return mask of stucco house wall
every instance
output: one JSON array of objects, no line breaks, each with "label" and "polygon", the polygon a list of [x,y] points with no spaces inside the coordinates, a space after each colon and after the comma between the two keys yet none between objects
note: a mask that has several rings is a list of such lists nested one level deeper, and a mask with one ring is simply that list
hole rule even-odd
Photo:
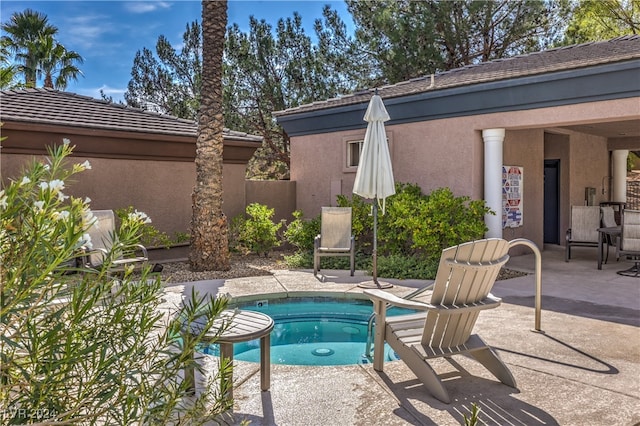
[{"label": "stucco house wall", "polygon": [[[77,180],[70,183],[64,194],[80,197],[90,197],[93,210],[108,209],[114,210],[131,206],[146,213],[151,217],[156,228],[171,235],[177,232],[189,232],[192,212],[191,207],[191,194],[196,181],[195,166],[193,162],[172,162],[147,160],[111,159],[75,156],[71,158],[71,163],[81,163],[88,160],[93,168],[74,176]],[[245,203],[245,195],[244,186],[246,166],[241,164],[223,164],[223,210],[229,218],[244,213]],[[2,154],[2,177],[8,179],[19,175],[24,166],[37,156],[25,155]]]},{"label": "stucco house wall", "polygon": [[[544,159],[554,158],[561,159],[560,219],[561,241],[563,233],[569,225],[569,205],[584,204],[584,187],[597,187],[596,202],[607,201],[609,194],[602,194],[602,178],[610,174],[608,139],[571,130],[568,126],[579,125],[590,120],[609,120],[638,119],[640,97],[611,101],[606,101],[537,109],[451,118],[386,126],[396,182],[417,183],[426,194],[437,188],[448,187],[457,195],[466,195],[481,200],[484,196],[484,145],[481,131],[485,128],[505,128],[503,164],[524,167],[524,218],[522,227],[503,229],[504,237],[511,238],[525,237],[543,246]],[[297,136],[291,139],[291,179],[296,181],[297,206],[308,218],[319,214],[321,206],[334,205],[337,193],[351,197],[356,168],[346,168],[346,141],[363,139],[366,128],[362,129]],[[640,138],[624,138],[625,149],[640,149]]]}]

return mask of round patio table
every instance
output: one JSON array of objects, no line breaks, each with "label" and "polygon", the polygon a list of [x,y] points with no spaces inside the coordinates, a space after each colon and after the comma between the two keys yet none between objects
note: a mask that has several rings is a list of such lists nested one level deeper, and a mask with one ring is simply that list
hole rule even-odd
[{"label": "round patio table", "polygon": [[[204,343],[213,341],[220,345],[220,357],[233,361],[233,343],[260,339],[260,363],[261,391],[267,391],[270,386],[270,334],[275,324],[271,317],[263,313],[245,310],[233,310],[229,309],[221,312],[220,316],[215,319],[213,326],[205,336]],[[185,369],[185,380],[187,384],[187,388],[191,393],[195,393],[195,384],[194,369],[193,364]],[[197,322],[183,327],[183,333],[199,334],[198,330],[203,326]],[[233,378],[228,376],[227,380],[231,380],[226,397],[230,399],[233,397]],[[224,327],[222,334],[218,335],[218,331]],[[192,353],[192,357],[196,354]]]}]

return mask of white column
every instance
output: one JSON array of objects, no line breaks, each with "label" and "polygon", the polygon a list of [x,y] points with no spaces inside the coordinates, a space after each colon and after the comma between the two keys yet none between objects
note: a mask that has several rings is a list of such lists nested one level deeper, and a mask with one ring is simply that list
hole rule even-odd
[{"label": "white column", "polygon": [[487,205],[496,215],[489,214],[485,215],[485,223],[488,228],[486,235],[487,238],[502,238],[502,181],[503,143],[505,135],[505,129],[486,129],[482,131],[484,143],[484,198]]},{"label": "white column", "polygon": [[612,167],[613,181],[613,192],[611,201],[620,202],[626,202],[626,183],[628,150],[614,150],[612,153],[613,163]]}]

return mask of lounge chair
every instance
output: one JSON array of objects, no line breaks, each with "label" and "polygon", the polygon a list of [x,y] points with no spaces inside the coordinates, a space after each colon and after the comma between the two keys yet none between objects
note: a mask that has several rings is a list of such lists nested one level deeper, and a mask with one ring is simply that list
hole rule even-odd
[{"label": "lounge chair", "polygon": [[[383,371],[385,341],[394,349],[401,359],[424,384],[430,393],[441,402],[450,403],[450,398],[439,377],[427,361],[439,357],[449,358],[453,355],[462,354],[470,356],[483,365],[504,384],[516,388],[516,382],[508,368],[494,351],[477,335],[471,333],[480,311],[498,307],[502,301],[490,293],[500,269],[508,260],[508,242],[502,239],[493,238],[466,243],[443,250],[429,302],[412,299],[404,299],[379,289],[365,290],[365,294],[373,301],[375,317],[374,355],[373,364],[375,370]],[[386,317],[388,305],[417,310],[419,313]]]},{"label": "lounge chair", "polygon": [[575,246],[588,247],[598,247],[598,233],[597,229],[600,228],[601,216],[601,208],[598,206],[572,206],[571,211],[571,227],[567,230],[566,235],[565,261],[569,261],[571,257],[571,247]]},{"label": "lounge chair", "polygon": [[624,210],[622,214],[622,220],[621,235],[619,245],[619,257],[626,257],[634,262],[634,266],[626,270],[618,271],[618,274],[627,276],[640,277],[640,211],[636,210]]},{"label": "lounge chair", "polygon": [[[88,231],[93,246],[91,250],[87,252],[85,263],[87,267],[94,268],[98,268],[110,254],[113,248],[113,239],[116,231],[115,220],[115,213],[111,210],[92,210],[95,220]],[[118,272],[123,271],[126,265],[139,266],[148,261],[148,256],[146,248],[142,244],[137,244],[133,247],[121,248],[116,247],[112,255],[112,265],[111,272]]]},{"label": "lounge chair", "polygon": [[320,269],[320,258],[330,256],[350,256],[350,273],[353,277],[355,269],[355,242],[352,233],[352,209],[349,207],[322,207],[321,216],[321,233],[315,237],[314,244],[314,275],[316,275]]}]

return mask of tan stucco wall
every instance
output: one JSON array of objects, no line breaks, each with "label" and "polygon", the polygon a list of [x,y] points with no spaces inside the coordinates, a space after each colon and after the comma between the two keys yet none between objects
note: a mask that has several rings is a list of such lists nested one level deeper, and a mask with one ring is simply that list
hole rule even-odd
[{"label": "tan stucco wall", "polygon": [[[568,225],[568,205],[584,200],[584,187],[591,186],[601,189],[601,179],[610,174],[607,139],[557,128],[561,126],[628,120],[640,120],[640,97],[504,113],[496,113],[404,124],[386,127],[390,145],[395,178],[397,182],[417,183],[426,194],[439,187],[449,187],[457,195],[467,195],[474,199],[483,198],[484,145],[481,134],[482,129],[506,128],[503,157],[505,165],[520,165],[524,167],[524,227],[504,232],[505,238],[526,237],[543,246],[544,158],[560,158],[562,162],[561,216],[561,231]],[[339,188],[342,194],[350,197],[356,170],[346,172],[346,140],[362,139],[366,129],[295,137],[291,138],[291,179],[296,181],[297,206],[308,218],[319,214],[321,206],[333,205],[335,188]],[[568,142],[559,142],[560,146],[555,146],[554,137],[545,141],[545,132],[566,133]],[[616,147],[639,141],[615,140]],[[608,197],[597,192],[597,202],[603,201]]]},{"label": "tan stucco wall", "polygon": [[503,230],[503,237],[509,240],[517,238],[529,238],[541,248],[543,244],[543,231],[544,195],[543,190],[544,168],[544,131],[539,129],[521,130],[507,131],[505,136],[503,158],[503,165],[523,167],[523,226],[515,228],[507,228]]},{"label": "tan stucco wall", "polygon": [[[131,206],[148,214],[151,218],[155,227],[171,235],[176,232],[188,232],[192,216],[191,195],[195,181],[195,163],[189,162],[136,160],[74,157],[69,160],[73,163],[81,163],[88,159],[92,168],[75,176],[78,181],[67,184],[66,194],[81,197],[90,197],[92,209],[117,209]],[[230,218],[244,212],[245,198],[245,189],[244,185],[246,168],[244,164],[223,164],[223,211]],[[1,154],[1,171],[3,180],[18,176],[24,164],[34,158],[30,155],[12,154]]]},{"label": "tan stucco wall", "polygon": [[[469,195],[476,199],[482,196],[482,178],[483,144],[480,132],[466,126],[456,125],[455,119],[450,119],[419,123],[414,123],[386,127],[387,137],[389,141],[395,181],[418,184],[426,194],[440,187],[449,187],[457,195]],[[356,169],[346,167],[346,141],[364,139],[365,129],[358,131],[349,131],[292,138],[291,147],[291,179],[297,182],[297,207],[308,217],[319,215],[321,206],[335,205],[336,201],[332,189],[339,182],[340,194],[351,198]]]},{"label": "tan stucco wall", "polygon": [[296,208],[296,182],[288,180],[274,181],[247,180],[245,183],[246,193],[246,204],[257,203],[262,204],[274,209],[274,215],[272,219],[276,223],[284,220],[289,224],[293,219],[292,213]]}]

